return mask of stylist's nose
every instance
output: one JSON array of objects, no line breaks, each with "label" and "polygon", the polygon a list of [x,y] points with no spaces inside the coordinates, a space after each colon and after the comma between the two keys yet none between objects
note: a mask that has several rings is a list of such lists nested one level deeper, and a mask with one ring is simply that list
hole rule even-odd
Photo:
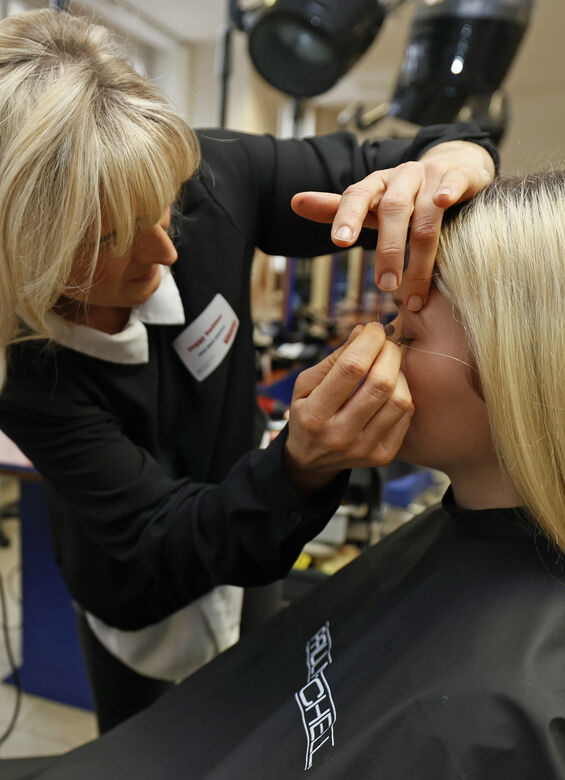
[{"label": "stylist's nose", "polygon": [[148,265],[157,264],[169,266],[173,264],[178,258],[178,253],[167,231],[168,224],[165,226],[160,223],[158,223],[142,233],[139,237],[136,243],[135,259],[139,262]]}]

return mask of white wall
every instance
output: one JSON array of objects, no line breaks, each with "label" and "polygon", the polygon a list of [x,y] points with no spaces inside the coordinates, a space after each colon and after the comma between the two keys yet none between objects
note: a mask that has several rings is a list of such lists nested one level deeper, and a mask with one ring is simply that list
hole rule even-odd
[{"label": "white wall", "polygon": [[[279,109],[287,99],[268,86],[256,73],[247,54],[247,40],[243,33],[236,31],[232,37],[232,65],[228,91],[228,106],[226,126],[230,128],[252,132],[267,132],[276,133]],[[217,126],[219,121],[220,85],[218,75],[216,42],[199,42],[192,45],[193,55],[192,109],[190,121],[194,127]]]}]

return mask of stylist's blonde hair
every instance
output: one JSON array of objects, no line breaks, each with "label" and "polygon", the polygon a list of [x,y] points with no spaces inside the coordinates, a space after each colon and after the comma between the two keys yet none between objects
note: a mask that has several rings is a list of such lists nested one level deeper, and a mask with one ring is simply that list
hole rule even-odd
[{"label": "stylist's blonde hair", "polygon": [[118,256],[126,251],[138,230],[156,223],[198,163],[198,143],[186,123],[173,111],[162,93],[125,59],[119,44],[106,29],[65,13],[39,9],[4,19],[0,25],[0,368],[4,372],[6,346],[20,335],[19,315],[40,335],[49,336],[48,315],[71,276],[71,265],[79,257],[85,286],[93,276],[103,218],[109,221],[114,232],[112,250]]},{"label": "stylist's blonde hair", "polygon": [[565,170],[520,177],[502,178],[463,208],[456,218],[443,229],[437,261],[440,288],[454,304],[466,329],[471,350],[477,367],[499,457],[520,495],[549,538],[565,552]]}]

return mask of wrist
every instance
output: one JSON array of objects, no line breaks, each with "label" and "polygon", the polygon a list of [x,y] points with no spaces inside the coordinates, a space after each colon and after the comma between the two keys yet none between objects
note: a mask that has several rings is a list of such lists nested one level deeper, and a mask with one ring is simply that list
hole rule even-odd
[{"label": "wrist", "polygon": [[296,491],[300,496],[305,498],[312,493],[329,485],[336,476],[341,473],[341,469],[323,469],[315,468],[309,469],[299,464],[290,452],[287,444],[283,451],[283,466],[284,470]]}]

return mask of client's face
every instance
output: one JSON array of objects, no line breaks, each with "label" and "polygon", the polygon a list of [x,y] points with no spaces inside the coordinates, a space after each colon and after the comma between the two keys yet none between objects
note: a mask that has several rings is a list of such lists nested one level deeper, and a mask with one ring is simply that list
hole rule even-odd
[{"label": "client's face", "polygon": [[471,474],[474,468],[493,463],[494,454],[486,407],[473,386],[471,360],[467,346],[464,329],[454,316],[451,305],[434,285],[427,305],[418,313],[409,312],[402,306],[394,323],[394,333],[391,338],[403,345],[402,369],[406,377],[415,407],[413,419],[397,458],[443,470],[454,480],[459,473]]}]

